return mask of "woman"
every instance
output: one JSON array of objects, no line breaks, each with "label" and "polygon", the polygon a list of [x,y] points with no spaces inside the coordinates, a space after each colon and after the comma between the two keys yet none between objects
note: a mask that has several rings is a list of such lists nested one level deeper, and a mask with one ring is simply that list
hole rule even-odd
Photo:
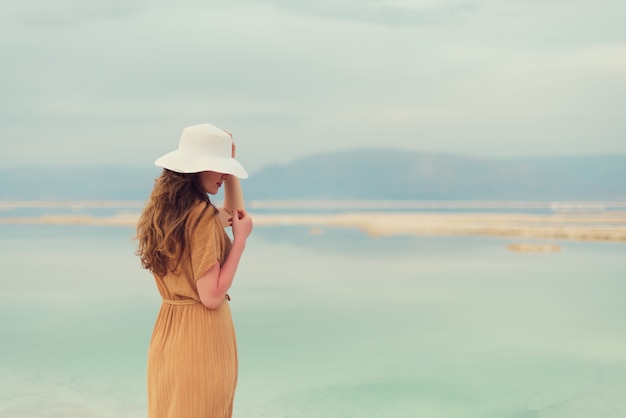
[{"label": "woman", "polygon": [[[234,394],[237,380],[237,348],[227,292],[231,286],[248,237],[252,229],[252,220],[243,209],[243,199],[238,178],[247,178],[246,170],[234,159],[235,147],[230,134],[210,124],[190,126],[183,130],[178,149],[161,157],[154,164],[164,168],[162,175],[155,181],[155,186],[139,220],[137,230],[138,252],[143,267],[152,272],[163,301],[157,318],[149,348],[147,373],[148,399],[148,417],[153,418],[206,418],[231,417]],[[225,189],[224,207],[219,209],[212,205],[208,195],[215,195],[223,184]],[[232,226],[233,242],[224,230],[225,226]]]}]

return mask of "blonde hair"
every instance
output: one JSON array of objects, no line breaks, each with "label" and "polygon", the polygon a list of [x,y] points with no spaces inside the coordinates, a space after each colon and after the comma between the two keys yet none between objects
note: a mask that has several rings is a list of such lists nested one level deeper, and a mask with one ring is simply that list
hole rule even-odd
[{"label": "blonde hair", "polygon": [[201,202],[205,202],[206,206],[202,212],[212,206],[208,196],[201,188],[198,178],[198,173],[186,174],[164,169],[160,177],[155,180],[155,185],[139,219],[137,226],[137,233],[138,247],[136,254],[140,257],[142,267],[159,276],[163,276],[169,271],[176,272],[187,246],[186,224],[189,214],[195,205]]}]

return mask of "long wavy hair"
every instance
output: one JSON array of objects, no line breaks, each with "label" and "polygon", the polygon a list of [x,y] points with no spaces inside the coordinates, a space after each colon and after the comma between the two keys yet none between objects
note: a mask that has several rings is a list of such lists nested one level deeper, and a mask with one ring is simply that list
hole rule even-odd
[{"label": "long wavy hair", "polygon": [[176,272],[187,246],[186,223],[189,213],[198,201],[207,203],[205,209],[212,206],[209,197],[200,186],[198,173],[189,174],[179,173],[164,169],[161,175],[155,181],[154,188],[144,208],[137,225],[137,233],[138,247],[136,254],[140,257],[142,267],[159,276],[163,276],[169,271]]}]

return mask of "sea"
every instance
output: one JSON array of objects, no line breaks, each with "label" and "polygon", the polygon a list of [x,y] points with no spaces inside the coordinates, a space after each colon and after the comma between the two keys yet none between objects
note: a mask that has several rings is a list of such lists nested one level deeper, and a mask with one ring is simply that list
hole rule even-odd
[{"label": "sea", "polygon": [[[563,418],[626,417],[626,243],[555,241],[562,249],[555,253],[515,253],[506,248],[518,239],[478,237],[369,236],[358,230],[322,227],[314,229],[286,226],[254,228],[230,294],[239,350],[239,377],[234,416],[238,418]],[[160,300],[152,276],[139,266],[133,228],[116,226],[0,224],[0,417],[146,418],[146,355]]]}]

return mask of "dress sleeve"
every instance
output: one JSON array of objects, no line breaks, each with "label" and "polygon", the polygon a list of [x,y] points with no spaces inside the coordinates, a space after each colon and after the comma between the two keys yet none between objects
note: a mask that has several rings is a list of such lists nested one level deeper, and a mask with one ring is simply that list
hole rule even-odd
[{"label": "dress sleeve", "polygon": [[217,262],[222,262],[224,245],[221,241],[221,228],[216,211],[213,207],[209,206],[204,210],[203,204],[202,207],[194,211],[189,223],[190,233],[190,245],[189,249],[191,261],[192,280],[195,282],[211,268]]}]

